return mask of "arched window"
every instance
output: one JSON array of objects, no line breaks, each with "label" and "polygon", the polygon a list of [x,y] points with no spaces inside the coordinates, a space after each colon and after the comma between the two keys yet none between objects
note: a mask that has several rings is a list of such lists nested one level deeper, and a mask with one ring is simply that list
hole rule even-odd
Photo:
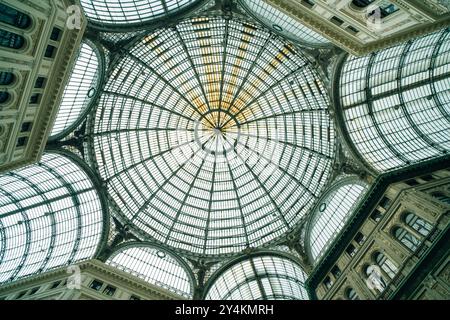
[{"label": "arched window", "polygon": [[18,49],[22,48],[25,42],[25,39],[21,36],[17,34],[4,30],[0,30],[0,46],[1,46],[14,49]]},{"label": "arched window", "polygon": [[9,72],[0,72],[0,85],[8,85],[12,83],[14,81],[15,77],[13,73]]},{"label": "arched window", "polygon": [[345,292],[345,295],[346,299],[351,300],[360,300],[356,292],[353,288],[347,288]]},{"label": "arched window", "polygon": [[441,201],[446,203],[449,204],[450,204],[450,197],[441,192],[433,192],[432,195],[434,197]]},{"label": "arched window", "polygon": [[431,224],[423,219],[412,213],[406,213],[404,217],[404,220],[406,224],[410,226],[423,236],[427,236],[433,228],[432,224]]},{"label": "arched window", "polygon": [[420,244],[420,240],[415,236],[403,228],[399,227],[397,227],[394,231],[394,236],[403,244],[410,250],[413,252],[415,252]]},{"label": "arched window", "polygon": [[394,278],[398,270],[397,266],[387,257],[384,254],[377,252],[374,256],[375,261],[378,266],[392,279]]},{"label": "arched window", "polygon": [[25,29],[29,27],[31,23],[31,19],[28,15],[21,12],[9,6],[4,4],[0,4],[0,22],[8,24],[18,28]]}]

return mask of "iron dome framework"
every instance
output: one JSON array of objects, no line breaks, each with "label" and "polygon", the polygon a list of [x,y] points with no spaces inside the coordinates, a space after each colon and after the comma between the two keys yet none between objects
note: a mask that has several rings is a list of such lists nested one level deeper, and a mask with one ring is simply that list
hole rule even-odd
[{"label": "iron dome framework", "polygon": [[[328,101],[326,76],[317,71],[318,63],[306,54],[312,50],[325,54],[333,48],[328,41],[261,1],[239,0],[237,9],[227,1],[163,0],[80,0],[89,20],[89,31],[82,45],[57,118],[48,151],[39,164],[0,176],[0,284],[89,258],[98,258],[117,268],[186,298],[229,299],[309,299],[305,287],[307,267],[323,258],[339,231],[351,217],[360,197],[370,187],[358,178],[341,175],[342,155],[336,155],[335,127],[339,127],[349,147],[363,162],[380,173],[440,156],[448,150],[449,114],[448,80],[450,59],[448,29],[363,57],[342,56],[332,82],[333,104]],[[109,206],[115,219],[115,227],[135,241],[115,245],[121,238],[109,230]],[[86,151],[77,153],[83,160],[68,152],[50,150],[55,146]],[[335,119],[329,113],[336,108]]]}]

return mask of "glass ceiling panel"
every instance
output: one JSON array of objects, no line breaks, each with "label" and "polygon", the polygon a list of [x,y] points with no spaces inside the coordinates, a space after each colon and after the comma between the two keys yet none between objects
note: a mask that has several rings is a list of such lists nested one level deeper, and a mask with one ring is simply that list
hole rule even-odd
[{"label": "glass ceiling panel", "polygon": [[152,284],[163,288],[190,299],[193,297],[193,284],[187,272],[180,262],[169,254],[162,250],[154,247],[143,246],[135,247],[126,247],[113,254],[106,262],[106,263],[119,269],[132,274]]},{"label": "glass ceiling panel", "polygon": [[283,235],[294,227],[313,205],[328,179],[334,155],[334,128],[328,114],[329,103],[323,84],[307,59],[294,47],[253,24],[219,18],[196,18],[146,36],[134,45],[112,71],[96,112],[92,136],[99,173],[106,183],[111,196],[128,222],[159,242],[191,254],[204,255],[234,254],[250,246],[260,246]]},{"label": "glass ceiling panel", "polygon": [[53,136],[59,134],[76,122],[79,117],[88,106],[91,100],[95,95],[98,83],[99,63],[99,56],[97,51],[87,43],[83,42],[80,47],[75,65],[64,91],[60,107],[51,134]]},{"label": "glass ceiling panel", "polygon": [[339,187],[327,195],[323,202],[319,206],[312,220],[308,238],[308,248],[312,256],[314,262],[317,262],[342,229],[358,204],[361,198],[367,189],[367,185],[363,184],[357,184],[351,183]]},{"label": "glass ceiling panel", "polygon": [[385,171],[446,154],[450,149],[450,92],[448,84],[450,80],[450,33],[448,28],[443,30],[391,48],[362,57],[350,56],[344,64],[340,80],[341,103],[348,132],[353,143],[367,162],[379,171]]},{"label": "glass ceiling panel", "polygon": [[291,39],[306,43],[317,45],[329,44],[331,42],[318,33],[305,26],[276,8],[267,3],[263,0],[239,0],[246,10],[255,15],[256,18],[272,29],[286,36]]},{"label": "glass ceiling panel", "polygon": [[0,175],[0,283],[8,282],[82,260],[92,258],[96,251],[103,233],[103,213],[100,201],[92,183],[87,175],[80,167],[64,156],[53,154],[44,154],[40,163]]},{"label": "glass ceiling panel", "polygon": [[200,0],[80,0],[82,6],[86,15],[90,20],[107,24],[122,24],[137,23],[151,20],[172,14]]},{"label": "glass ceiling panel", "polygon": [[237,263],[221,273],[213,282],[206,295],[205,300],[308,300],[309,298],[304,283],[307,277],[301,267],[289,259],[276,256],[258,256]]}]

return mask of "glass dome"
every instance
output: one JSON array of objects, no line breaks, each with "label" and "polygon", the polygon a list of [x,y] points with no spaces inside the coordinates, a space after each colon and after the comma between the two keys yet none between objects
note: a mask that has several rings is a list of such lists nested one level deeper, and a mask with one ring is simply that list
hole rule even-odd
[{"label": "glass dome", "polygon": [[335,132],[327,111],[329,103],[323,84],[306,57],[296,48],[256,25],[241,21],[205,17],[185,21],[172,28],[158,31],[137,42],[113,69],[100,100],[90,133],[96,165],[122,218],[145,238],[153,239],[189,254],[202,255],[234,254],[248,247],[260,246],[283,235],[294,227],[313,205],[328,179],[334,156]]},{"label": "glass dome", "polygon": [[301,267],[291,260],[283,257],[277,256],[265,255],[250,258],[233,264],[225,270],[220,269],[215,276],[211,278],[212,283],[207,292],[205,300],[310,300],[304,285],[307,277]]},{"label": "glass dome", "polygon": [[104,24],[120,25],[124,25],[132,23],[138,23],[150,21],[156,18],[160,18],[177,12],[201,0],[80,0],[81,4],[88,19],[92,21]]},{"label": "glass dome", "polygon": [[239,0],[243,7],[247,11],[264,24],[270,28],[287,37],[292,40],[302,42],[311,45],[326,45],[331,42],[318,33],[305,26],[294,19],[285,14],[281,11],[262,0]]},{"label": "glass dome", "polygon": [[193,276],[188,273],[188,267],[184,266],[181,262],[169,253],[159,248],[148,245],[138,244],[129,244],[114,252],[106,262],[108,264],[119,269],[132,274],[152,284],[163,288],[190,299],[193,299]]},{"label": "glass dome", "polygon": [[44,154],[40,162],[15,171],[0,175],[0,283],[11,281],[27,276],[93,257],[96,252],[104,234],[103,227],[104,215],[99,197],[89,177],[78,165],[64,156],[56,154]]},{"label": "glass dome", "polygon": [[324,196],[324,200],[318,206],[314,214],[308,230],[306,246],[314,262],[317,262],[339,233],[344,226],[356,207],[367,189],[367,185],[359,181],[349,181],[346,179],[331,187],[331,191]]},{"label": "glass dome", "polygon": [[59,109],[51,134],[53,137],[62,133],[75,124],[80,117],[89,105],[96,92],[99,78],[99,67],[100,59],[99,54],[93,45],[85,41],[81,45],[69,80],[65,88]]}]

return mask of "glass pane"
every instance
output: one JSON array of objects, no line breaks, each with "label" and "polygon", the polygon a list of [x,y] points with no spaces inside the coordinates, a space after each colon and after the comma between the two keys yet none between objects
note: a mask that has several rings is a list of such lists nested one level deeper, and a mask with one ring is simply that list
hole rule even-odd
[{"label": "glass pane", "polygon": [[152,284],[171,291],[188,298],[192,299],[193,295],[192,279],[190,279],[185,269],[177,260],[167,253],[156,248],[150,247],[141,246],[137,247],[129,247],[122,249],[115,253],[105,262],[110,265],[132,274]]}]

